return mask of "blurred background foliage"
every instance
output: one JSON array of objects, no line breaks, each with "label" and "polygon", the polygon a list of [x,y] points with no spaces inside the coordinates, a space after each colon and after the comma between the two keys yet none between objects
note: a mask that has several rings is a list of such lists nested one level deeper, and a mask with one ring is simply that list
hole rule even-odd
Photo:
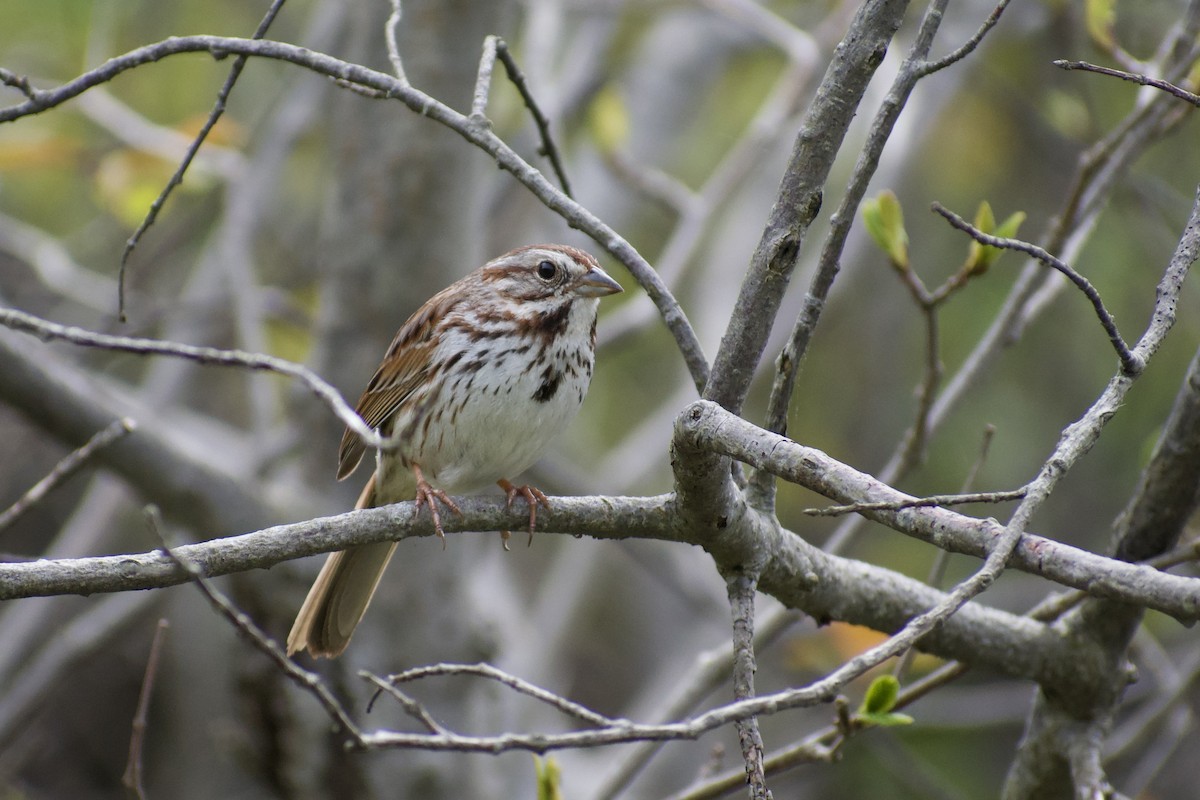
[{"label": "blurred background foliage", "polygon": [[[130,259],[128,325],[117,323],[115,279],[122,249],[210,108],[231,61],[187,54],[124,73],[102,90],[137,117],[137,124],[88,97],[0,127],[0,302],[59,321],[107,331],[261,350],[315,365],[353,400],[396,326],[433,290],[508,248],[537,238],[587,244],[452,134],[282,63],[251,62],[200,159]],[[670,280],[712,357],[807,101],[854,6],[829,0],[765,3],[778,18],[810,33],[819,54],[807,69],[727,9],[738,3],[599,2],[406,5],[406,58],[432,24],[431,45],[453,40],[458,92],[468,92],[480,43],[466,15],[509,40],[554,123],[578,197],[657,264],[677,234],[678,211],[635,187],[623,173],[663,174],[692,192],[701,191],[786,79],[796,100],[703,221],[690,254]],[[318,716],[269,672],[185,587],[140,604],[98,644],[44,674],[39,706],[0,720],[11,747],[0,747],[3,797],[113,797],[155,614],[170,616],[169,657],[155,702],[147,764],[154,797],[318,797],[320,785],[367,797],[398,773],[412,796],[534,796],[530,759],[429,756],[421,772],[406,753],[345,760],[324,741]],[[400,613],[438,618],[439,598],[459,592],[467,605],[494,602],[454,653],[418,642],[395,654],[387,643],[399,621],[378,607],[355,664],[381,672],[444,658],[491,658],[603,712],[644,718],[702,650],[727,643],[724,589],[703,554],[651,542],[591,542],[547,535],[505,557],[492,536],[404,544],[417,592]],[[936,200],[967,218],[986,199],[1001,219],[1024,210],[1023,238],[1038,240],[1062,205],[1079,155],[1120,121],[1141,89],[1106,78],[1054,69],[1054,58],[1106,59],[1089,35],[1081,2],[1017,2],[975,55],[919,84],[868,195],[891,189],[904,210],[912,269],[934,287],[963,264],[969,241],[926,209]],[[925,358],[922,313],[857,222],[834,293],[800,377],[788,434],[866,472],[881,468],[912,421]],[[1064,426],[1082,414],[1115,370],[1115,357],[1083,296],[1066,291],[989,370],[930,443],[927,460],[897,487],[914,494],[955,492],[977,458],[985,424],[997,431],[978,489],[1011,489],[1032,478]],[[668,490],[670,420],[693,392],[669,337],[633,290],[606,307],[597,375],[580,420],[531,477],[553,493],[652,493]],[[853,740],[840,767],[804,767],[777,783],[778,796],[993,797],[1005,771],[1033,688],[977,673],[911,708],[918,724]],[[334,420],[304,393],[280,380],[52,346],[54,355],[137,394],[176,369],[167,401],[239,435],[248,480],[285,502],[279,522],[349,508],[358,487],[332,482]],[[0,65],[50,87],[129,49],[177,34],[249,35],[267,6],[227,0],[166,4],[134,0],[7,0],[0,12]],[[1142,330],[1200,174],[1196,121],[1188,119],[1134,164],[1074,266],[1097,286],[1128,339]],[[1038,533],[1100,551],[1157,434],[1200,333],[1194,281],[1185,290],[1176,330],[1105,435],[1034,521]],[[0,551],[42,556],[63,531],[102,527],[76,555],[151,548],[138,520],[138,489],[88,470],[0,536]],[[388,5],[363,0],[289,2],[268,35],[387,69],[381,32]],[[761,658],[760,691],[805,683],[876,640],[873,632],[800,620]],[[914,31],[918,3],[879,73],[836,167],[764,365],[783,343],[870,117]],[[951,376],[989,325],[1021,266],[1010,253],[941,308],[942,361]],[[8,505],[70,448],[10,410],[0,407],[0,508]],[[238,581],[239,602],[281,635],[317,560]],[[693,745],[672,745],[628,797],[658,797],[699,774],[719,741],[734,766],[738,746],[728,730]],[[1146,58],[1182,11],[1182,2],[1115,3],[1114,35],[1125,50]],[[869,525],[848,554],[923,578],[934,555],[931,548]],[[0,642],[24,642],[32,665],[43,643],[19,632],[29,608],[64,626],[95,606],[95,598],[13,602],[0,611]],[[497,76],[489,112],[498,132],[538,165],[535,134],[515,92]],[[820,498],[781,484],[778,509],[783,525],[819,543],[837,524],[802,514]],[[616,752],[559,755],[568,797],[587,797]],[[990,3],[952,3],[934,53],[947,53],[975,31]],[[982,601],[1022,612],[1053,587],[1017,574],[1006,576]],[[827,708],[763,721],[769,749],[828,722]],[[503,704],[466,718],[528,729],[542,719]],[[376,299],[346,296],[348,261],[372,270]],[[401,163],[423,135],[446,148],[420,173]],[[747,404],[746,418],[760,422],[770,384],[769,368]],[[250,216],[254,222],[230,261],[220,237]],[[1154,648],[1179,648],[1183,630],[1158,619]],[[455,795],[443,785],[462,762],[470,764],[470,793]],[[414,82],[425,89],[446,77],[417,57]],[[245,178],[265,182],[249,207],[234,204]],[[329,667],[348,694],[363,694],[349,666]],[[17,663],[2,665],[0,688],[30,679]],[[106,515],[85,504],[101,486],[114,494]],[[303,117],[282,145],[278,128],[291,106]],[[1179,775],[1167,769],[1152,796],[1170,797]],[[975,562],[954,556],[945,582],[966,575]],[[439,584],[419,585],[430,559],[440,559]],[[328,775],[340,767],[363,775],[340,784]],[[466,627],[449,612],[429,628]],[[366,129],[397,150],[375,153]],[[968,512],[1004,518],[1004,508],[972,507]],[[441,180],[447,157],[465,172]],[[421,250],[429,239],[456,249]],[[240,531],[190,531],[204,538]],[[321,757],[298,766],[297,752]]]}]

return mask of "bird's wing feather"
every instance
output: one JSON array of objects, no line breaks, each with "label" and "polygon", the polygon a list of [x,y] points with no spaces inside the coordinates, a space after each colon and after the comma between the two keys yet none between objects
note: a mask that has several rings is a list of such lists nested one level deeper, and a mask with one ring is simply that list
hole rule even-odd
[{"label": "bird's wing feather", "polygon": [[[389,347],[384,359],[357,403],[356,411],[371,429],[384,430],[387,421],[427,379],[436,345],[434,334],[438,321],[451,311],[456,301],[457,283],[441,292],[424,305],[400,328]],[[346,478],[356,469],[365,452],[365,445],[359,436],[347,427],[338,452],[338,480]]]}]

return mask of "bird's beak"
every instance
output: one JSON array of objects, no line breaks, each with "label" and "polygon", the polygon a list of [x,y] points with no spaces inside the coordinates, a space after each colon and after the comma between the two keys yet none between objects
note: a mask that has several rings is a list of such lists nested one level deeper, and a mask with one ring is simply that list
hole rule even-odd
[{"label": "bird's beak", "polygon": [[599,297],[622,292],[622,286],[597,266],[590,269],[580,278],[575,287],[575,294],[586,297]]}]

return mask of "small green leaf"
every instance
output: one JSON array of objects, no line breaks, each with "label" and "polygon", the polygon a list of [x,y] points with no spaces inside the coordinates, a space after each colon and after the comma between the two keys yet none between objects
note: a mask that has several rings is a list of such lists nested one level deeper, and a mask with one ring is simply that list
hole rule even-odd
[{"label": "small green leaf", "polygon": [[1015,238],[1020,226],[1026,218],[1026,213],[1022,211],[1018,211],[1009,216],[996,230],[995,235],[1002,238]]},{"label": "small green leaf", "polygon": [[884,714],[891,711],[895,706],[900,686],[899,682],[893,675],[881,675],[872,681],[867,691],[859,711],[859,716]]},{"label": "small green leaf", "polygon": [[537,784],[537,800],[562,800],[562,795],[560,787],[561,779],[561,771],[555,759],[551,757],[541,758],[535,754],[534,759]]},{"label": "small green leaf", "polygon": [[872,239],[887,255],[894,268],[903,272],[909,270],[908,247],[908,239],[903,220],[902,210],[896,195],[889,190],[885,190],[874,198],[864,201],[861,212],[864,225]]},{"label": "small green leaf", "polygon": [[[982,201],[975,217],[974,225],[981,232],[1001,238],[1013,238],[1026,217],[1025,212],[1016,212],[1006,218],[1000,226],[996,227],[993,213],[987,201]],[[1003,253],[1002,249],[982,244],[977,241],[971,241],[968,254],[963,270],[967,275],[976,276],[984,274]]]},{"label": "small green leaf", "polygon": [[993,212],[989,203],[985,200],[980,203],[974,221],[974,226],[981,231],[985,233],[991,234],[995,227],[995,221]]}]

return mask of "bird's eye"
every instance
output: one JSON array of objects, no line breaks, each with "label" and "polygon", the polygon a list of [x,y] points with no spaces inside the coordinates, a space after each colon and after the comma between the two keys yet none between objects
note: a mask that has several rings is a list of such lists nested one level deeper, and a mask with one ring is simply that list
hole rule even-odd
[{"label": "bird's eye", "polygon": [[538,277],[546,281],[553,279],[558,273],[558,267],[552,262],[548,260],[543,260],[538,264],[536,269]]}]

